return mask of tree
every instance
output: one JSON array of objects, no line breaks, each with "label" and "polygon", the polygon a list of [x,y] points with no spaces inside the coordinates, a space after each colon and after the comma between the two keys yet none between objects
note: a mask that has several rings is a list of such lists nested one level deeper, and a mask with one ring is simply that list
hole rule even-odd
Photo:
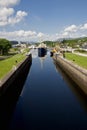
[{"label": "tree", "polygon": [[2,39],[1,37],[0,42],[0,53],[1,55],[5,55],[8,54],[9,49],[11,48],[11,44],[10,41],[6,40],[8,39]]},{"label": "tree", "polygon": [[45,44],[50,47],[54,47],[55,45],[53,41],[43,41],[44,43]]}]

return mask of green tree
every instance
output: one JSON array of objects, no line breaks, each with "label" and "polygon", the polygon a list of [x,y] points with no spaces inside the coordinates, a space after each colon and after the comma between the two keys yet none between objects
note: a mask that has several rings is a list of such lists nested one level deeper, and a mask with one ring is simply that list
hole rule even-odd
[{"label": "green tree", "polygon": [[0,41],[0,54],[3,55],[7,55],[10,48],[11,48],[11,44],[10,41],[9,41],[6,39],[1,38]]}]

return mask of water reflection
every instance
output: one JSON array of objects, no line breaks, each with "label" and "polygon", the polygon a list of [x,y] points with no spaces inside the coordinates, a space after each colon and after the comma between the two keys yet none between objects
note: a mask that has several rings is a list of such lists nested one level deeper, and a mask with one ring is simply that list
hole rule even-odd
[{"label": "water reflection", "polygon": [[87,96],[85,95],[84,94],[80,89],[77,84],[74,84],[76,83],[72,81],[71,78],[67,77],[69,76],[65,74],[63,70],[62,71],[58,64],[54,59],[53,61],[55,65],[55,67],[58,73],[62,74],[61,75],[62,80],[66,82],[67,83],[69,88],[71,89],[73,93],[77,98],[79,101],[81,105],[84,109],[87,113]]},{"label": "water reflection", "polygon": [[47,51],[48,50],[41,50],[39,47],[38,52],[38,56],[40,60],[41,65],[41,69],[43,69],[44,60],[46,59]]},{"label": "water reflection", "polygon": [[37,49],[31,49],[30,52],[32,54],[32,58],[37,58],[38,57],[38,53]]},{"label": "water reflection", "polygon": [[37,49],[33,49],[29,52],[32,54],[32,58],[39,58],[41,66],[41,69],[43,69],[44,61],[46,58],[48,51],[47,53],[47,49],[46,51],[42,51]]}]

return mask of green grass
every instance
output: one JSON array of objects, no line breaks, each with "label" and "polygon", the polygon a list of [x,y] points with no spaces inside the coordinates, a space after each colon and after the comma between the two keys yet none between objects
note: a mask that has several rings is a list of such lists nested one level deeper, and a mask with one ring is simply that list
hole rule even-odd
[{"label": "green grass", "polygon": [[74,54],[70,53],[66,53],[66,55],[65,53],[66,59],[73,61],[74,63],[82,67],[87,69],[87,57],[81,56]]},{"label": "green grass", "polygon": [[[2,79],[8,72],[12,70],[13,66],[15,66],[22,61],[25,57],[26,56],[22,54],[19,54],[15,55],[7,59],[0,61],[0,79]],[[17,63],[16,61],[17,59]]]}]

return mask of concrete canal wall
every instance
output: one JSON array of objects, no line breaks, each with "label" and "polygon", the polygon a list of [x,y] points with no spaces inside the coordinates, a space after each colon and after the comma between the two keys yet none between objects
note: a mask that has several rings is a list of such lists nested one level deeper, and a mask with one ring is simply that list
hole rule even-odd
[{"label": "concrete canal wall", "polygon": [[27,58],[19,64],[17,65],[19,66],[14,66],[12,70],[0,81],[0,96],[1,96],[6,93],[6,92],[9,88],[10,91],[10,87],[12,89],[17,88],[17,90],[20,85],[20,83],[22,83],[28,73],[30,67],[32,62],[32,57],[30,53],[30,55],[25,57]]},{"label": "concrete canal wall", "polygon": [[65,59],[61,57],[57,54],[56,53],[53,57],[53,58],[64,72],[74,81],[83,92],[87,95],[87,70],[80,67],[72,62]]}]

